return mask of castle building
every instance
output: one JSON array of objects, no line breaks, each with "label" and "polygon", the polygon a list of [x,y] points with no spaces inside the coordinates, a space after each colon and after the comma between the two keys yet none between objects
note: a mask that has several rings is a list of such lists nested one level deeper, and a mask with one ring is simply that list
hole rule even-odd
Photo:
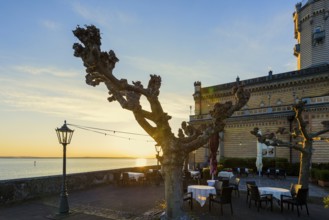
[{"label": "castle building", "polygon": [[329,52],[329,46],[328,42],[329,32],[329,24],[328,20],[329,14],[329,1],[323,0],[309,0],[303,7],[301,3],[297,3],[295,11],[293,14],[294,26],[294,36],[297,41],[297,43],[294,48],[294,54],[297,58],[297,68],[302,69],[317,65],[328,64]]},{"label": "castle building", "polygon": [[[237,83],[242,84],[251,94],[249,102],[239,111],[227,120],[224,132],[220,133],[220,141],[218,151],[218,159],[226,157],[249,158],[256,157],[257,151],[256,138],[249,133],[254,127],[258,127],[263,132],[275,132],[280,126],[291,132],[296,125],[292,105],[301,100],[306,101],[305,111],[303,116],[308,125],[307,130],[316,132],[323,129],[322,121],[329,120],[329,23],[329,0],[309,0],[304,5],[298,3],[293,14],[295,30],[295,36],[297,43],[294,48],[294,54],[297,58],[297,70],[283,73],[275,74],[271,71],[264,76],[240,81],[238,76],[235,82],[205,87],[199,81],[194,83],[194,94],[195,108],[194,115],[190,115],[190,124],[197,127],[210,121],[209,110],[218,102],[235,101],[230,89]],[[300,153],[292,149],[281,147],[276,148],[268,147],[263,150],[263,157],[280,157],[286,158],[291,162],[298,162]],[[313,163],[329,162],[329,147],[327,142],[323,141],[314,142],[314,150],[312,159]],[[190,164],[207,163],[210,153],[206,145],[190,155]],[[278,137],[282,140],[292,142],[292,138],[288,133]]]}]

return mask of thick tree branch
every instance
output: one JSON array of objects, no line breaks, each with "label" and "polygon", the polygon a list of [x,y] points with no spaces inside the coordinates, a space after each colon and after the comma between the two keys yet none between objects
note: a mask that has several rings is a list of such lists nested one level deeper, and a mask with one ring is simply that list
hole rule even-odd
[{"label": "thick tree branch", "polygon": [[[150,75],[150,79],[147,88],[143,88],[143,85],[138,81],[130,85],[125,78],[118,80],[113,74],[113,70],[118,59],[113,51],[105,52],[101,52],[101,40],[99,29],[92,25],[84,28],[77,27],[73,32],[76,37],[82,42],[84,46],[76,42],[73,46],[75,52],[74,55],[82,59],[87,72],[86,79],[86,83],[93,86],[99,85],[103,81],[108,88],[110,97],[107,99],[110,101],[118,101],[122,108],[129,110],[133,112],[137,121],[143,129],[153,137],[157,137],[164,136],[164,134],[154,134],[158,132],[172,133],[168,122],[171,118],[168,114],[163,112],[161,104],[158,99],[161,85],[161,77],[156,75]],[[149,102],[151,110],[151,112],[143,110],[140,101],[141,95],[145,96]],[[146,119],[150,120],[156,124],[154,128]],[[161,142],[160,138],[158,141]]]},{"label": "thick tree branch", "polygon": [[291,148],[301,152],[306,152],[304,148],[303,147],[296,144],[295,143],[285,142],[279,139],[277,139],[274,133],[266,134],[260,134],[259,132],[259,128],[255,126],[254,130],[250,131],[250,133],[256,137],[257,137],[258,142],[262,143],[268,146],[281,147]]},{"label": "thick tree branch", "polygon": [[[205,144],[213,133],[223,131],[225,124],[225,120],[233,115],[235,111],[239,110],[246,104],[250,97],[250,93],[244,90],[242,86],[238,84],[232,89],[235,99],[235,103],[227,102],[223,104],[217,103],[214,108],[210,113],[213,119],[212,123],[208,126],[206,130],[200,131],[195,130],[186,137],[180,133],[178,138],[175,138],[171,131],[169,123],[171,116],[164,112],[161,104],[158,99],[160,93],[161,81],[161,77],[156,75],[150,75],[150,80],[146,89],[139,81],[129,84],[126,79],[118,79],[112,74],[116,64],[119,60],[113,51],[105,52],[101,52],[101,39],[99,29],[92,25],[84,28],[77,27],[73,32],[76,37],[82,42],[83,46],[78,43],[74,43],[74,55],[81,58],[86,68],[86,83],[93,86],[99,85],[102,81],[106,85],[110,96],[107,100],[111,101],[118,101],[122,108],[132,111],[137,121],[144,130],[153,137],[156,142],[162,146],[164,142],[168,143],[168,137],[174,138],[171,141],[177,142],[176,148],[180,148],[187,152],[194,150]],[[143,94],[150,104],[151,112],[144,110],[140,103],[140,99]],[[149,121],[154,122],[155,126],[151,125]]]},{"label": "thick tree branch", "polygon": [[329,128],[327,129],[325,129],[315,133],[314,133],[310,135],[314,140],[314,137],[318,137],[318,136],[329,132]]},{"label": "thick tree branch", "polygon": [[293,106],[293,108],[295,112],[295,119],[297,120],[298,124],[298,129],[301,133],[302,137],[306,139],[307,140],[311,140],[312,138],[308,133],[306,129],[306,124],[304,120],[303,121],[302,113],[304,110],[305,102],[301,101],[299,103]]},{"label": "thick tree branch", "polygon": [[235,97],[235,101],[234,105],[230,101],[223,104],[219,103],[216,103],[212,111],[209,112],[212,118],[212,123],[208,125],[206,129],[202,132],[200,131],[196,132],[203,135],[196,136],[190,139],[189,137],[183,138],[182,143],[183,143],[182,148],[185,151],[190,152],[200,147],[207,143],[211,135],[217,132],[223,132],[225,125],[225,120],[232,116],[234,112],[241,109],[248,101],[250,97],[250,93],[242,88],[244,87],[240,85],[236,85],[232,90],[232,92]]}]

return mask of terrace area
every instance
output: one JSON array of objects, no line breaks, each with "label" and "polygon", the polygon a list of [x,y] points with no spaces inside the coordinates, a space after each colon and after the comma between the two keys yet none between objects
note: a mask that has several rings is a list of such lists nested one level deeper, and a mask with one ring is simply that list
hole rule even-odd
[{"label": "terrace area", "polygon": [[[70,192],[69,199],[70,208],[72,214],[65,217],[60,217],[55,215],[58,210],[58,204],[59,196],[52,196],[40,199],[32,200],[12,205],[8,205],[0,208],[0,219],[68,219],[72,220],[77,219],[81,220],[92,219],[132,219],[136,220],[149,219],[158,219],[163,211],[164,197],[164,184],[162,183],[158,186],[153,184],[143,185],[139,184],[125,185],[109,184],[85,190]],[[272,179],[265,177],[250,176],[241,178],[240,187],[240,197],[232,193],[233,215],[231,215],[229,206],[224,205],[223,216],[221,216],[219,205],[215,205],[210,213],[208,207],[208,200],[202,208],[194,199],[193,204],[193,210],[190,209],[188,203],[184,204],[184,210],[189,213],[192,219],[238,219],[296,219],[297,215],[296,209],[293,211],[285,209],[281,214],[280,207],[275,203],[272,211],[264,206],[258,212],[253,203],[250,209],[246,201],[246,181],[255,180],[258,186],[265,186],[280,187],[289,189],[290,184],[298,182],[296,177],[288,177],[285,179]],[[298,219],[326,219],[329,215],[329,209],[325,209],[322,201],[324,196],[328,196],[329,192],[328,188],[323,188],[316,185],[310,184],[308,204],[310,216],[307,216],[305,208],[301,209],[301,215]]]}]

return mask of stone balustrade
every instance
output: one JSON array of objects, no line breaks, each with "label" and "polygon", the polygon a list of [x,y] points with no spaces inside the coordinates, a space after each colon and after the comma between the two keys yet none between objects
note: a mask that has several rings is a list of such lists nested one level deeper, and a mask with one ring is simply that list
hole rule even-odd
[{"label": "stone balustrade", "polygon": [[[62,175],[55,175],[51,176],[28,178],[17,179],[9,180],[0,180],[0,205],[4,204],[8,204],[42,197],[52,195],[59,194],[61,190],[62,182]],[[67,174],[67,184],[68,192],[76,190],[81,190],[100,185],[109,184],[113,184],[113,173],[118,172],[125,172],[130,171],[137,172],[141,172],[146,169],[156,169],[158,166],[148,166],[146,167],[139,167],[110,170],[98,171],[81,173],[71,174]]]}]

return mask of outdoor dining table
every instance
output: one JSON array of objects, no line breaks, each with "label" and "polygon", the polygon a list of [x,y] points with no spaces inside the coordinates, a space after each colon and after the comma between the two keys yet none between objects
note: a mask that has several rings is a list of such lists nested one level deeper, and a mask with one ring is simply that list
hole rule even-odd
[{"label": "outdoor dining table", "polygon": [[130,179],[135,179],[137,182],[139,178],[143,178],[145,176],[144,173],[134,172],[127,172]]},{"label": "outdoor dining table", "polygon": [[200,176],[200,172],[199,171],[189,170],[190,173],[192,178],[198,178]]},{"label": "outdoor dining table", "polygon": [[208,187],[209,186],[215,186],[215,184],[217,180],[207,180]]},{"label": "outdoor dining table", "polygon": [[196,201],[200,203],[201,207],[206,203],[207,198],[208,198],[210,193],[212,194],[216,194],[216,192],[215,187],[211,186],[201,185],[191,185],[189,186],[188,187],[188,192],[192,192],[193,193],[193,197]]},{"label": "outdoor dining table", "polygon": [[231,178],[234,176],[233,172],[222,171],[218,173],[218,177],[222,177]]},{"label": "outdoor dining table", "polygon": [[281,195],[284,195],[291,196],[290,190],[284,188],[272,187],[258,187],[258,189],[261,195],[264,194],[272,194],[274,198],[278,200],[279,202],[281,199]]}]

